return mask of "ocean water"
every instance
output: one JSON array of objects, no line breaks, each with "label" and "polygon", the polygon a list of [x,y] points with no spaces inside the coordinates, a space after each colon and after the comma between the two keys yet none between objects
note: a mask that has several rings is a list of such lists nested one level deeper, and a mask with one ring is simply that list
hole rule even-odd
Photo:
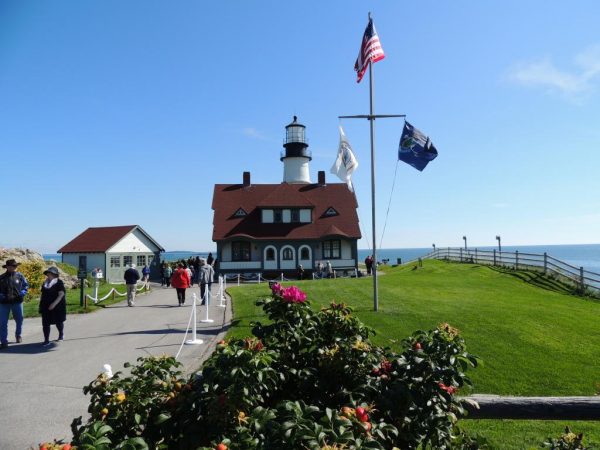
[{"label": "ocean water", "polygon": [[[545,253],[555,258],[577,267],[584,267],[585,270],[600,274],[600,244],[586,244],[584,245],[547,245],[525,246],[502,246],[502,251],[513,252],[517,250],[521,253],[526,253],[541,254]],[[389,258],[389,264],[396,264],[397,258],[401,258],[403,263],[405,262],[416,259],[429,253],[434,249],[430,248],[390,249],[378,249],[377,254],[379,262]],[[372,252],[367,249],[358,249],[359,261],[363,261]],[[488,246],[490,247],[477,247],[480,250],[486,250],[490,251],[498,247]],[[438,247],[439,251],[447,247]],[[474,250],[475,247],[469,247],[469,250]]]},{"label": "ocean water", "polygon": [[[525,246],[503,246],[502,251],[513,252],[517,250],[523,253],[547,254],[555,258],[577,267],[584,267],[585,270],[600,274],[600,244],[588,244],[584,245],[547,245]],[[423,256],[431,252],[433,248],[408,248],[378,249],[378,260],[382,261],[386,259],[389,260],[389,264],[396,264],[397,258],[401,258],[402,262],[410,261]],[[161,258],[170,261],[174,261],[198,256],[207,258],[208,252],[174,251],[162,253]],[[359,261],[362,261],[372,252],[368,249],[358,249]],[[53,259],[57,261],[61,261],[61,255],[57,254],[46,254],[42,256],[46,259]],[[481,250],[492,250],[497,247],[476,247]],[[440,250],[446,247],[438,247]],[[469,247],[472,251],[475,247]]]}]

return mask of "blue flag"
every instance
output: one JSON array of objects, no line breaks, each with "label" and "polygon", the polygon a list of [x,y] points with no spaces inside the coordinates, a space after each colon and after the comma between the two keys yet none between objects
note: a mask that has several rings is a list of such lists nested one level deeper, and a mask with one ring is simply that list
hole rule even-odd
[{"label": "blue flag", "polygon": [[417,129],[406,121],[400,141],[398,158],[402,161],[410,165],[419,171],[423,171],[427,164],[438,156],[438,152],[432,143],[430,139]]}]

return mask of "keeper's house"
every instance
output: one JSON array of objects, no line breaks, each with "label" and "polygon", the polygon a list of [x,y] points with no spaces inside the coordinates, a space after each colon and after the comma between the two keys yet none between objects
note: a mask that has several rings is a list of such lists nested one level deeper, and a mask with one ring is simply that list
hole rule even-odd
[{"label": "keeper's house", "polygon": [[215,184],[212,206],[214,211],[213,230],[213,240],[217,245],[218,270],[222,273],[261,273],[267,277],[281,274],[296,275],[299,264],[310,274],[321,261],[324,265],[329,261],[335,270],[352,270],[358,266],[357,243],[361,236],[357,212],[357,203],[354,193],[350,191],[345,183],[326,183],[324,171],[318,172],[318,183],[311,183],[309,169],[311,157],[305,137],[305,126],[295,120],[286,127],[285,151],[281,152],[280,158],[284,166],[283,182],[279,184],[251,184],[250,172],[244,172],[242,184]]},{"label": "keeper's house", "polygon": [[137,265],[139,271],[146,263],[151,269],[151,279],[158,279],[160,275],[160,252],[166,251],[155,240],[138,225],[130,225],[128,226],[98,227],[89,228],[57,251],[62,254],[62,262],[67,263],[89,272],[96,268],[100,268],[103,272],[107,281],[111,283],[124,283],[123,276],[125,271],[132,263]]}]

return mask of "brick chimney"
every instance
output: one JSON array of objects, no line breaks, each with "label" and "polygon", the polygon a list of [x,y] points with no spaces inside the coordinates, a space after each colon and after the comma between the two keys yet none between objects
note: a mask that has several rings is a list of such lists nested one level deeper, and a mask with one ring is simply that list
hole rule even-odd
[{"label": "brick chimney", "polygon": [[243,186],[246,187],[250,186],[251,182],[251,179],[250,172],[243,172]]},{"label": "brick chimney", "polygon": [[326,184],[325,171],[318,171],[318,184],[323,186]]}]

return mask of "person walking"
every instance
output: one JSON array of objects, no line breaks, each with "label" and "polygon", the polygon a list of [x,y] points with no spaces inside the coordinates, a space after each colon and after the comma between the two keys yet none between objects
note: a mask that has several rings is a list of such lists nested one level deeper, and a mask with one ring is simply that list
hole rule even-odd
[{"label": "person walking", "polygon": [[142,270],[143,280],[143,281],[147,288],[148,285],[150,272],[151,272],[149,267],[146,265],[145,264]]},{"label": "person walking", "polygon": [[332,278],[333,276],[333,271],[332,266],[330,261],[327,261],[326,266],[326,274],[327,278]]},{"label": "person walking", "polygon": [[206,260],[207,264],[213,266],[214,259],[212,253],[213,252],[209,252],[208,256]]},{"label": "person walking", "polygon": [[302,265],[300,265],[302,264],[298,265],[298,280],[303,280],[304,276],[304,269]]},{"label": "person walking", "polygon": [[51,325],[55,325],[59,333],[58,337],[58,341],[64,340],[64,323],[66,320],[66,291],[63,281],[59,279],[59,273],[57,267],[50,267],[42,273],[47,276],[41,288],[41,295],[39,309],[42,319],[42,326],[44,337],[43,345],[46,346],[50,345],[49,335],[50,336]]},{"label": "person walking", "polygon": [[172,275],[171,280],[171,285],[176,289],[179,306],[182,306],[185,302],[185,298],[186,290],[190,285],[191,280],[188,272],[185,267],[183,263],[179,263],[178,267]]},{"label": "person walking", "polygon": [[[214,269],[205,259],[201,258],[200,261],[199,275],[200,293],[202,300],[201,305],[206,304],[205,300],[209,298],[207,294],[210,293],[212,283],[214,280]],[[207,293],[206,289],[208,286],[208,293]],[[204,296],[207,295],[207,297]]]},{"label": "person walking", "polygon": [[130,268],[127,269],[124,274],[124,279],[126,283],[127,293],[127,302],[129,307],[135,306],[135,301],[137,281],[140,279],[140,275],[136,268],[135,264],[131,264]]},{"label": "person walking", "polygon": [[21,264],[10,258],[2,267],[6,269],[5,273],[0,276],[0,349],[5,349],[8,345],[8,325],[9,317],[11,313],[16,325],[15,337],[17,343],[21,343],[22,326],[23,322],[23,300],[28,291],[29,285],[25,277],[16,268]]},{"label": "person walking", "polygon": [[171,277],[173,273],[173,270],[169,264],[168,264],[163,268],[164,284],[168,289],[171,285]]},{"label": "person walking", "polygon": [[365,264],[367,272],[367,275],[371,275],[372,267],[373,263],[373,259],[371,255],[368,255],[365,259]]}]

